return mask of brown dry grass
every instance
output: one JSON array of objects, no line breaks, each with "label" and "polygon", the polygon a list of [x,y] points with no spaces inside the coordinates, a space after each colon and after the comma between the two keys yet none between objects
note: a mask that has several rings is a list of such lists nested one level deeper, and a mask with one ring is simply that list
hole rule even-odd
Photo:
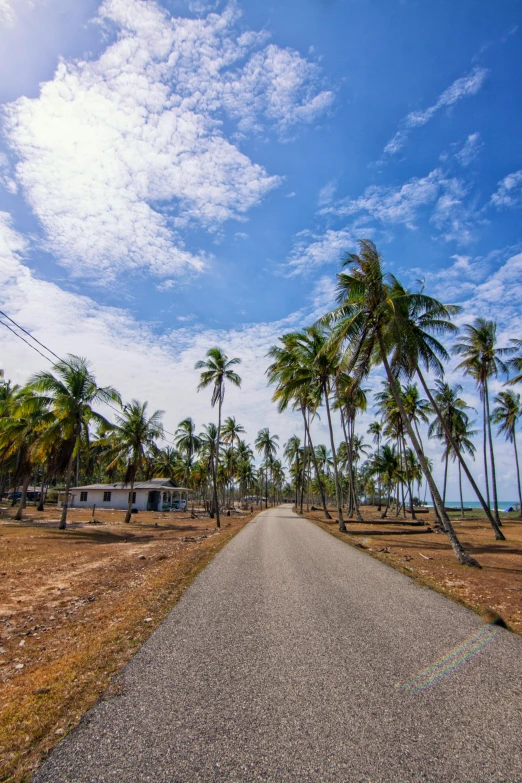
[{"label": "brown dry grass", "polygon": [[88,510],[71,510],[69,530],[58,531],[56,509],[40,513],[28,508],[23,523],[14,523],[12,510],[0,510],[0,684],[2,695],[0,710],[0,780],[12,783],[26,781],[48,751],[69,731],[107,688],[114,674],[119,671],[176,603],[188,585],[217,552],[251,519],[252,515],[223,517],[221,532],[216,532],[214,521],[206,517],[192,521],[187,513],[140,512],[128,526],[122,523],[124,512],[102,511],[96,515],[102,524],[88,524],[91,516]]},{"label": "brown dry grass", "polygon": [[459,538],[467,551],[474,555],[483,568],[479,569],[459,565],[444,533],[427,530],[435,524],[432,512],[419,516],[426,524],[419,528],[391,516],[384,524],[375,507],[362,507],[363,524],[347,520],[348,534],[338,532],[335,510],[330,509],[332,521],[325,520],[323,512],[309,512],[305,516],[333,535],[401,571],[407,575],[489,618],[501,617],[511,630],[522,635],[522,523],[515,514],[503,516],[502,529],[507,541],[496,541],[489,523],[479,512],[469,512],[469,518],[463,521],[454,518],[453,523]]}]

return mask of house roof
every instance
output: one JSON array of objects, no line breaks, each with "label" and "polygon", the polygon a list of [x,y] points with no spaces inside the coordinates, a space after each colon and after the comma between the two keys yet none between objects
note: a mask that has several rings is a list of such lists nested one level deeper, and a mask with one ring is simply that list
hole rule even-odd
[{"label": "house roof", "polygon": [[[134,487],[134,491],[141,490],[148,491],[152,490],[163,491],[170,491],[174,490],[187,491],[192,491],[187,488],[175,486],[171,480],[167,478],[156,478],[149,481],[141,482],[135,482]],[[110,484],[104,483],[72,487],[70,491],[77,490],[81,490],[85,491],[92,490],[115,491],[121,490],[130,491],[130,483],[118,482]]]}]

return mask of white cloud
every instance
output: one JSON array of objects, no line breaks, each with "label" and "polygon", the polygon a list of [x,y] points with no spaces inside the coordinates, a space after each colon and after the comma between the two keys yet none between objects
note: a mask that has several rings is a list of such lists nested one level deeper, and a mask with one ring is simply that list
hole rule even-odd
[{"label": "white cloud", "polygon": [[477,132],[469,135],[460,150],[455,154],[455,158],[465,167],[469,166],[476,158],[484,145],[480,138],[480,134]]},{"label": "white cloud", "polygon": [[[298,311],[279,321],[249,324],[230,330],[207,329],[191,320],[178,328],[158,333],[153,327],[138,321],[126,309],[100,306],[91,298],[66,291],[53,283],[37,279],[23,260],[29,250],[27,242],[14,230],[9,215],[0,212],[0,270],[2,277],[0,296],[1,308],[60,356],[71,353],[91,358],[99,384],[114,384],[126,400],[133,398],[149,400],[151,408],[166,409],[165,427],[172,432],[180,420],[188,415],[194,416],[198,426],[215,419],[216,413],[210,406],[210,395],[204,392],[197,394],[198,373],[193,366],[212,345],[219,345],[230,355],[243,359],[239,371],[243,381],[241,391],[227,386],[225,401],[225,415],[234,413],[247,429],[247,435],[252,443],[258,430],[265,426],[279,433],[283,443],[299,424],[299,417],[291,414],[280,416],[271,400],[273,390],[267,386],[265,372],[268,362],[265,354],[282,333],[299,327],[314,317],[312,310]],[[49,366],[44,359],[0,325],[0,346],[5,377],[23,384],[31,373]]]},{"label": "white cloud", "polygon": [[335,194],[337,186],[336,182],[333,180],[328,182],[324,187],[320,189],[318,199],[318,204],[321,208],[331,203]]},{"label": "white cloud", "polygon": [[476,94],[481,88],[486,78],[488,70],[477,65],[469,74],[456,80],[442,93],[434,104],[426,109],[409,113],[401,123],[398,131],[386,145],[384,149],[384,155],[392,155],[399,151],[405,144],[412,129],[425,125],[440,109],[451,106],[467,96]]},{"label": "white cloud", "polygon": [[293,276],[310,272],[317,268],[329,263],[334,263],[338,265],[343,252],[355,246],[356,236],[351,230],[344,229],[336,230],[329,229],[322,234],[315,234],[310,231],[301,231],[287,261],[288,275]]},{"label": "white cloud", "polygon": [[240,219],[282,181],[245,156],[224,134],[220,121],[225,113],[236,118],[242,130],[270,122],[280,133],[299,122],[311,122],[329,103],[328,93],[316,89],[318,69],[292,50],[266,44],[266,33],[237,33],[238,12],[231,6],[200,19],[170,18],[153,0],[105,0],[99,10],[100,24],[118,31],[118,37],[97,60],[61,62],[53,79],[43,85],[37,99],[20,98],[6,108],[7,136],[19,159],[16,174],[33,209],[45,229],[49,249],[75,274],[107,279],[125,270],[147,269],[154,274],[169,275],[185,270],[202,270],[206,257],[185,247],[181,231],[191,222],[214,232],[228,219]]},{"label": "white cloud", "polygon": [[499,182],[497,191],[492,195],[490,203],[498,208],[505,207],[518,207],[522,206],[522,170],[518,170],[506,176]]}]

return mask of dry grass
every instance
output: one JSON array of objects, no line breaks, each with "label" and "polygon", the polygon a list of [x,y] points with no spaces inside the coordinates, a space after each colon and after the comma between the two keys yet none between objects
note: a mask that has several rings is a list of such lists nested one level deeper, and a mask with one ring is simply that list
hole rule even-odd
[{"label": "dry grass", "polygon": [[0,686],[2,690],[0,713],[0,780],[12,783],[27,781],[43,757],[77,722],[107,688],[114,674],[119,671],[175,604],[189,584],[215,554],[251,519],[252,515],[223,517],[221,532],[216,532],[213,520],[206,517],[194,521],[185,513],[140,512],[129,525],[123,525],[123,512],[104,511],[96,514],[101,524],[91,525],[89,511],[72,510],[69,530],[57,531],[57,510],[38,513],[27,508],[27,518],[21,523],[13,522],[11,509],[0,511]]},{"label": "dry grass", "polygon": [[362,507],[362,513],[365,521],[361,523],[347,522],[348,533],[344,534],[338,531],[334,510],[330,510],[332,521],[325,520],[323,512],[311,512],[304,515],[333,535],[401,571],[417,581],[478,612],[488,619],[500,617],[513,632],[522,635],[522,523],[514,514],[503,516],[502,529],[507,541],[496,541],[491,527],[481,513],[469,512],[469,518],[464,521],[456,519],[452,522],[463,545],[481,563],[482,569],[459,566],[447,538],[443,533],[428,530],[434,526],[432,512],[421,517],[426,524],[419,528],[392,517],[385,524],[374,507]]}]

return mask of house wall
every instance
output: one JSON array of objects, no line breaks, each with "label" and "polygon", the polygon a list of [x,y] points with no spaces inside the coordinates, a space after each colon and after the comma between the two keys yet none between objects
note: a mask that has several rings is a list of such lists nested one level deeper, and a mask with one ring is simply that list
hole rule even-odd
[{"label": "house wall", "polygon": [[[80,499],[80,491],[76,490],[71,493],[71,507],[78,508],[92,508],[94,503],[98,509],[117,509],[126,510],[128,506],[128,497],[129,489],[111,489],[111,500],[107,502],[103,502],[104,490],[87,490],[87,500],[82,502]],[[141,510],[146,510],[147,506],[148,490],[136,490],[136,500],[132,507]]]}]

